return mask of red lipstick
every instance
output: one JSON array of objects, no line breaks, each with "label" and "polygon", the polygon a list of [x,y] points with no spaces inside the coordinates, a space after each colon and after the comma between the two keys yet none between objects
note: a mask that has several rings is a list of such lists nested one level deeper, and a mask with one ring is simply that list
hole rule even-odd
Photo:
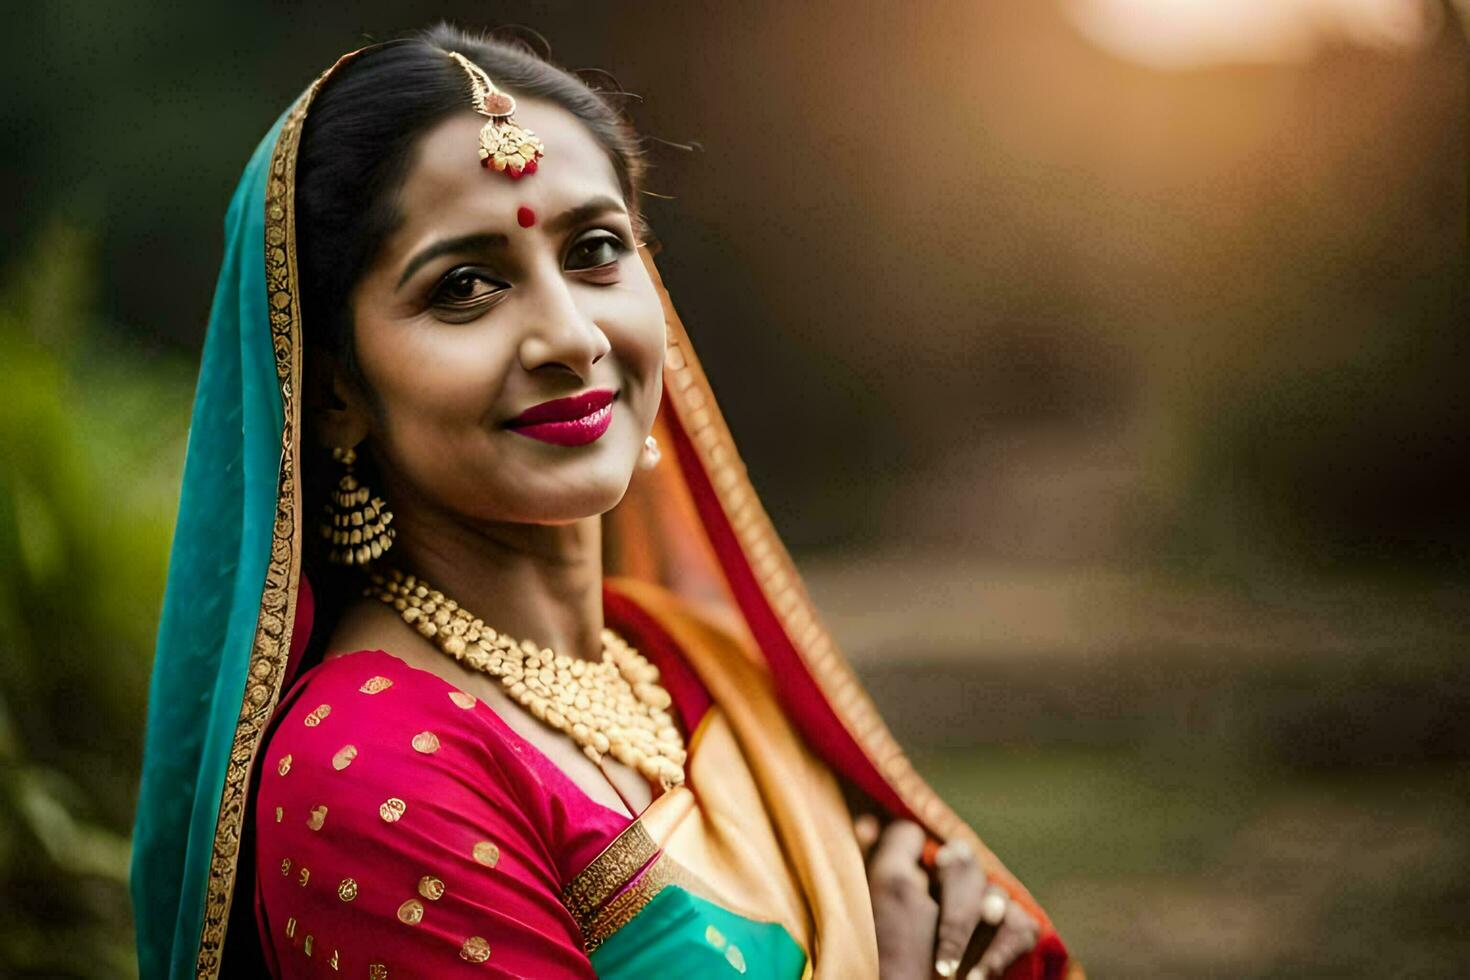
[{"label": "red lipstick", "polygon": [[612,403],[617,393],[609,389],[594,389],[581,394],[545,402],[531,407],[505,424],[511,430],[534,439],[558,445],[573,446],[588,444],[601,437],[610,425],[612,417]]}]

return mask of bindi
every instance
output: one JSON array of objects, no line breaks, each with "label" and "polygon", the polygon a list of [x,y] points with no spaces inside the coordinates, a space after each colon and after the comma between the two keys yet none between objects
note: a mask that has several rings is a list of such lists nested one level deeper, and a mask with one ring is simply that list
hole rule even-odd
[{"label": "bindi", "polygon": [[535,212],[531,208],[524,206],[520,206],[517,211],[517,221],[521,228],[527,228],[531,227],[535,224],[536,218]]}]

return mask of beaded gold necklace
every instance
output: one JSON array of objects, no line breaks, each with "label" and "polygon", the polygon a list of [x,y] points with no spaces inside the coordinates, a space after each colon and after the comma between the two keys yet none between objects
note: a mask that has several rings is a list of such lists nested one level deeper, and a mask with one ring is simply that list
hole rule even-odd
[{"label": "beaded gold necklace", "polygon": [[595,662],[556,653],[529,640],[518,641],[499,633],[419,578],[394,570],[372,573],[364,593],[394,607],[407,623],[459,662],[499,679],[506,691],[537,718],[570,736],[595,764],[608,754],[668,789],[683,783],[686,754],[681,735],[667,712],[672,699],[659,682],[659,670],[610,629],[602,629],[602,660]]}]

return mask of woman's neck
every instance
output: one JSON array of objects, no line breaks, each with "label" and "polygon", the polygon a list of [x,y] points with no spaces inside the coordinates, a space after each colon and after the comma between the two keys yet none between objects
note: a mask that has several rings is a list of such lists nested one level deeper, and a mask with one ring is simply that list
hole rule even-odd
[{"label": "woman's neck", "polygon": [[518,640],[529,639],[556,652],[593,661],[601,658],[603,628],[601,534],[599,515],[562,525],[510,524],[479,524],[428,512],[412,511],[394,519],[399,537],[382,563],[421,577],[494,629]]}]

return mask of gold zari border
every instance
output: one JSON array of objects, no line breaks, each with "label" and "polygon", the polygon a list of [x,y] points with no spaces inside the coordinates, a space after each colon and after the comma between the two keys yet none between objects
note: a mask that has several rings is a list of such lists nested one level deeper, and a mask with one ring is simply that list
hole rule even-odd
[{"label": "gold zari border", "polygon": [[635,820],[604,848],[602,852],[568,883],[563,890],[563,902],[585,932],[604,902],[628,881],[658,853],[659,848],[643,825],[642,820]]},{"label": "gold zari border", "polygon": [[665,370],[665,389],[766,601],[777,616],[786,635],[841,723],[910,810],[940,839],[964,838],[980,857],[989,875],[1039,909],[1025,888],[983,844],[976,833],[931,788],[903,752],[822,621],[787,550],[754,489],[706,375],[649,253],[642,256],[663,304],[667,332]]},{"label": "gold zari border", "polygon": [[196,962],[196,978],[211,980],[219,975],[223,945],[232,901],[251,770],[268,723],[277,704],[289,655],[296,607],[301,556],[298,381],[301,374],[301,338],[294,214],[296,160],[302,126],[309,103],[328,73],[324,73],[295,104],[284,121],[272,154],[265,198],[264,258],[271,339],[283,410],[283,428],[271,551],[250,655],[244,695],[233,739],[217,819]]},{"label": "gold zari border", "polygon": [[608,904],[592,923],[583,927],[584,949],[589,955],[617,931],[630,922],[668,885],[679,885],[694,894],[707,894],[707,889],[686,869],[664,853],[642,876]]},{"label": "gold zari border", "polygon": [[941,837],[968,832],[964,822],[932,791],[907,759],[822,622],[794,564],[753,487],[708,380],[650,257],[644,257],[663,302],[668,333],[665,367],[667,393],[697,453],[729,523],[735,533],[763,595],[779,619],[792,644],[844,726],[913,811]]}]

